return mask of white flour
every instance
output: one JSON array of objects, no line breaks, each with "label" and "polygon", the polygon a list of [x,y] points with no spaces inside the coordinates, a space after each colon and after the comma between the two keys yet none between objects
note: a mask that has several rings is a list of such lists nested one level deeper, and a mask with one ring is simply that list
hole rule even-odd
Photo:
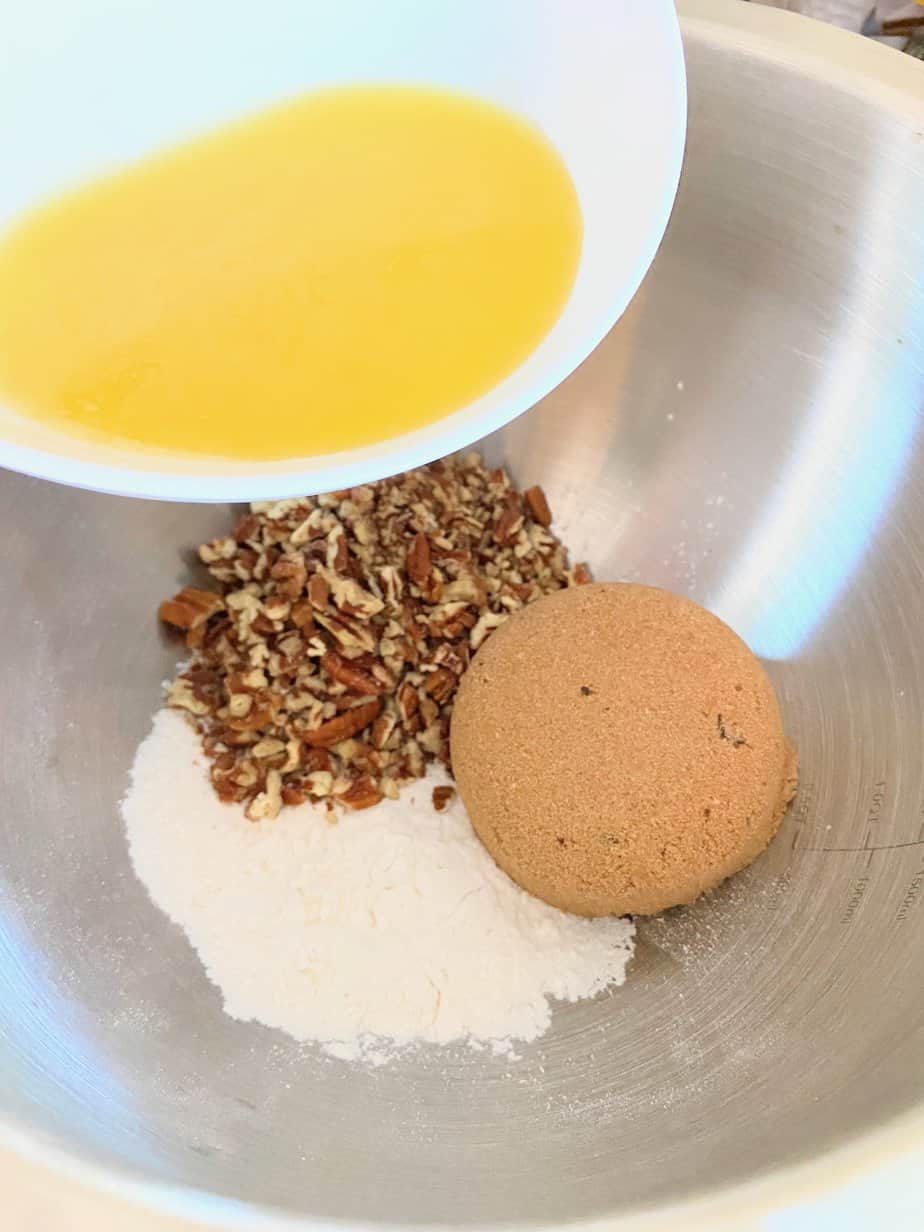
[{"label": "white flour", "polygon": [[572,1002],[621,983],[632,949],[633,925],[621,919],[587,920],[561,913],[521,891],[495,865],[474,834],[457,798],[441,815],[431,807],[432,786],[447,781],[441,772],[368,811],[345,815],[333,826],[312,806],[284,809],[276,821],[248,822],[239,809],[221,804],[211,791],[197,737],[177,713],[164,710],[156,716],[152,732],[138,750],[123,811],[133,864],[155,903],[185,930],[233,1017],[277,1027],[300,1040],[317,1041],[335,1056],[380,1061],[388,1049],[418,1042],[489,1044],[501,1052],[542,1035],[550,1021],[549,997]]}]

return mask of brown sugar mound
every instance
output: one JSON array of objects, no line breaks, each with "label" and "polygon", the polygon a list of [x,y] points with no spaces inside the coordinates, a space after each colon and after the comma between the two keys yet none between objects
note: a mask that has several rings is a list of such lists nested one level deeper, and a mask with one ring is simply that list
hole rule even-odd
[{"label": "brown sugar mound", "polygon": [[796,757],[783,732],[777,698],[764,669],[742,640],[718,618],[685,598],[652,587],[616,583],[589,585],[547,596],[509,618],[477,655],[459,687],[451,728],[451,754],[456,781],[476,831],[498,864],[518,885],[554,906],[582,915],[651,914],[691,901],[750,863],[772,839],[795,792]]}]

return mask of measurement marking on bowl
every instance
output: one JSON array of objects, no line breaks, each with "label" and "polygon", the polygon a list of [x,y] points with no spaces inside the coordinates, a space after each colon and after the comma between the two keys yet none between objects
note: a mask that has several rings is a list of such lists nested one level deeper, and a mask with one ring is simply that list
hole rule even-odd
[{"label": "measurement marking on bowl", "polygon": [[915,839],[910,841],[892,844],[878,844],[871,846],[826,847],[805,847],[803,851],[810,852],[833,854],[838,853],[865,854],[871,855],[884,852],[924,846],[924,839]]},{"label": "measurement marking on bowl", "polygon": [[842,925],[850,923],[857,911],[862,901],[869,883],[869,877],[864,876],[854,880],[852,884],[852,890],[849,897],[846,909],[840,921]]},{"label": "measurement marking on bowl", "polygon": [[900,924],[905,922],[920,896],[921,889],[924,884],[924,864],[922,864],[909,883],[896,916],[896,923]]},{"label": "measurement marking on bowl", "polygon": [[883,780],[879,780],[874,785],[871,803],[866,817],[867,827],[863,845],[865,849],[869,849],[873,846],[871,842],[875,828],[881,820],[887,783]]},{"label": "measurement marking on bowl", "polygon": [[805,829],[809,814],[814,802],[814,785],[811,781],[800,785],[797,799],[793,814],[793,832],[790,850],[794,852]]}]

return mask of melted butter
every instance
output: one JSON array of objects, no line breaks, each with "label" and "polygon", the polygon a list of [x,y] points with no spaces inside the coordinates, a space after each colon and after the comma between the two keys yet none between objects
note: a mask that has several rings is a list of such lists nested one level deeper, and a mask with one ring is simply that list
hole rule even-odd
[{"label": "melted butter", "polygon": [[528,356],[556,320],[571,290],[580,253],[583,226],[576,194],[562,159],[537,129],[492,105],[452,93],[413,87],[362,87],[312,93],[168,150],[53,200],[22,218],[0,242],[0,397],[23,413],[75,432],[170,451],[260,460],[311,455],[366,445],[430,423],[486,392]]}]

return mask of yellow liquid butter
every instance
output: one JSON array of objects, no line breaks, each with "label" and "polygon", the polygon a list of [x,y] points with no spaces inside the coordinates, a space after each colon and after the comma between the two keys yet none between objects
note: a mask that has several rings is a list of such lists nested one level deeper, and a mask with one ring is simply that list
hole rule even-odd
[{"label": "yellow liquid butter", "polygon": [[483,394],[528,356],[556,320],[571,290],[580,254],[583,227],[576,193],[563,161],[542,134],[518,118],[482,101],[429,88],[369,86],[312,93],[168,150],[46,203],[18,221],[0,240],[0,399],[30,417],[82,434],[169,451],[257,459],[312,455],[365,445],[428,424]]}]

